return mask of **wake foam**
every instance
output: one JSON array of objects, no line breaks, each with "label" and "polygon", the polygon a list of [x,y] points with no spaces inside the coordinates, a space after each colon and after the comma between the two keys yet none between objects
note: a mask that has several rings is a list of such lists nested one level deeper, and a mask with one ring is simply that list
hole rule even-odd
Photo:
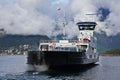
[{"label": "wake foam", "polygon": [[39,72],[48,70],[48,66],[46,65],[28,65],[27,67],[27,71],[38,71]]}]

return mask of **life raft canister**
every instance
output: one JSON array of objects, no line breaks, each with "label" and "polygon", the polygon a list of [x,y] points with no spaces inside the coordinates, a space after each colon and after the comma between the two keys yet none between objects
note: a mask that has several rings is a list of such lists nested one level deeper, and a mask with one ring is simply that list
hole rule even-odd
[{"label": "life raft canister", "polygon": [[83,41],[87,42],[91,42],[90,41],[88,38],[84,38]]}]

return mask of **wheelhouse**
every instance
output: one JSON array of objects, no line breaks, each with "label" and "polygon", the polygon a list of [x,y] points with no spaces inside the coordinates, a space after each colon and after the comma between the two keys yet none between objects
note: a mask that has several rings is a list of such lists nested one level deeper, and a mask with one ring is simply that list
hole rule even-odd
[{"label": "wheelhouse", "polygon": [[79,30],[94,30],[96,25],[98,25],[94,22],[80,22],[78,23],[77,23]]}]

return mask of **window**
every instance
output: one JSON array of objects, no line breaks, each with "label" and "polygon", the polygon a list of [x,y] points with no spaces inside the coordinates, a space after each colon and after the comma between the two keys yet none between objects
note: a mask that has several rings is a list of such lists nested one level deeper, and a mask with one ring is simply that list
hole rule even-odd
[{"label": "window", "polygon": [[86,52],[87,46],[88,45],[78,45],[77,48],[78,46],[78,51],[81,52]]},{"label": "window", "polygon": [[76,48],[74,47],[69,49],[71,50],[69,51],[74,51],[72,52],[76,51]]},{"label": "window", "polygon": [[87,46],[88,45],[81,45],[81,48],[82,50],[86,50]]},{"label": "window", "polygon": [[65,48],[65,51],[69,51],[69,48]]},{"label": "window", "polygon": [[92,58],[92,55],[89,55],[89,58]]},{"label": "window", "polygon": [[43,50],[48,50],[48,45],[41,45],[40,49]]},{"label": "window", "polygon": [[76,51],[76,47],[57,47],[53,50],[56,51]]},{"label": "window", "polygon": [[96,25],[78,25],[79,30],[94,30],[95,26]]}]

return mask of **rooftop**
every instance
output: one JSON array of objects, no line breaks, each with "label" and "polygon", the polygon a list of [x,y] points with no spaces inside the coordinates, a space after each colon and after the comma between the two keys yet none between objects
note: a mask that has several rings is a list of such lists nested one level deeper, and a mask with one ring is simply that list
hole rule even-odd
[{"label": "rooftop", "polygon": [[97,23],[95,22],[78,22],[77,25],[97,25]]}]

